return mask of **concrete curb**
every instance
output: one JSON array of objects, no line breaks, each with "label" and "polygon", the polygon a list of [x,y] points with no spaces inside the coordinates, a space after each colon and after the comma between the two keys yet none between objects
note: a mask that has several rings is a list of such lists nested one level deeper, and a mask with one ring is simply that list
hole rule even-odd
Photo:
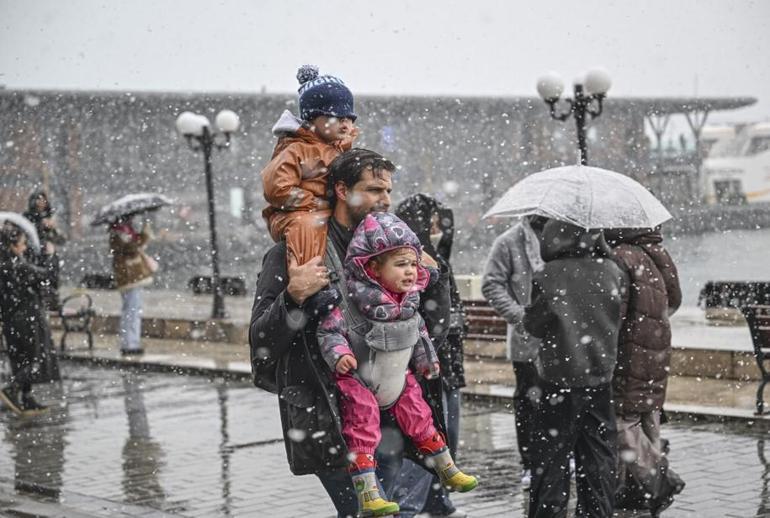
[{"label": "concrete curb", "polygon": [[[73,363],[98,366],[115,369],[129,369],[150,372],[161,372],[195,376],[220,377],[231,380],[251,382],[251,371],[196,365],[180,365],[152,359],[152,355],[147,359],[141,356],[138,360],[118,358],[111,358],[78,354],[69,354],[65,352],[61,354],[60,359]],[[692,424],[718,423],[727,425],[736,424],[758,430],[770,431],[770,414],[755,416],[752,411],[735,408],[697,405],[665,404],[664,409],[670,421]],[[463,397],[478,402],[499,405],[512,409],[513,401],[513,387],[499,387],[496,394],[474,390],[473,387],[467,387],[462,390]],[[483,386],[489,390],[490,386]]]}]

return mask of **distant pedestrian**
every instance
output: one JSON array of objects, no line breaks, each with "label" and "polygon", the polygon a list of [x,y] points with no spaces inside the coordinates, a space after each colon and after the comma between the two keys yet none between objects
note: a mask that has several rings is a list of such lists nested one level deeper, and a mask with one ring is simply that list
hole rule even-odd
[{"label": "distant pedestrian", "polygon": [[144,248],[153,236],[149,226],[146,222],[139,233],[135,230],[130,216],[124,216],[113,222],[109,229],[110,243],[110,250],[113,260],[113,268],[116,287],[121,292],[122,304],[119,332],[120,352],[124,355],[139,355],[144,353],[141,344],[141,329],[143,309],[142,304],[142,288],[152,283],[153,270],[157,267],[156,263],[144,253]]},{"label": "distant pedestrian", "polygon": [[[429,331],[437,352],[441,369],[448,447],[452,456],[456,457],[460,432],[461,390],[466,384],[464,374],[464,338],[466,333],[465,310],[459,294],[450,262],[454,233],[454,212],[427,194],[415,194],[402,201],[395,210],[395,214],[404,221],[417,236],[426,253],[437,260],[442,277],[447,277],[450,288],[450,318],[445,340],[439,330]],[[450,499],[448,492],[433,473],[426,471],[415,463],[405,459],[394,494],[401,508],[400,516],[407,518],[421,512],[437,516],[460,518],[466,516],[465,512],[456,508]],[[429,287],[421,296],[421,313],[429,312],[435,301]]]},{"label": "distant pedestrian", "polygon": [[661,413],[665,398],[671,355],[671,329],[669,318],[681,304],[682,296],[676,267],[671,257],[662,244],[662,236],[658,230],[641,229],[605,230],[607,242],[614,247],[613,253],[616,260],[630,278],[630,288],[627,293],[627,310],[620,336],[618,360],[613,379],[613,391],[618,428],[618,476],[617,507],[629,509],[648,509],[654,517],[673,502],[673,497],[683,490],[685,483],[670,469],[662,448],[660,435]]},{"label": "distant pedestrian", "polygon": [[544,262],[541,257],[539,236],[546,221],[543,217],[527,216],[496,239],[488,256],[482,282],[482,293],[496,311],[507,323],[507,355],[512,361],[516,384],[514,403],[517,442],[522,464],[521,489],[529,490],[531,483],[531,470],[530,435],[536,400],[539,396],[535,363],[541,340],[524,330],[523,322],[525,307],[531,304],[533,276],[544,268]]},{"label": "distant pedestrian", "polygon": [[[286,109],[273,128],[273,133],[279,137],[271,160],[261,173],[264,196],[269,205],[263,212],[272,238],[277,242],[285,239],[290,256],[301,266],[316,257],[323,257],[326,247],[327,222],[331,214],[330,204],[327,198],[327,180],[330,163],[341,153],[350,149],[357,132],[354,124],[356,117],[353,94],[340,79],[330,75],[319,76],[317,67],[306,65],[299,69],[297,76],[299,83],[299,119]],[[340,295],[330,286],[315,294],[309,302],[311,308],[324,315],[339,302]]]},{"label": "distant pedestrian", "polygon": [[534,416],[531,439],[532,486],[530,493],[529,518],[565,516],[570,492],[569,457],[574,452],[576,467],[577,502],[576,515],[607,518],[612,515],[614,507],[616,460],[616,422],[612,405],[611,382],[617,355],[617,346],[623,312],[623,296],[628,284],[627,276],[610,257],[611,252],[599,232],[592,232],[553,219],[544,225],[541,241],[541,253],[546,266],[534,276],[532,305],[525,310],[524,324],[527,331],[543,340],[538,352],[537,365],[541,395]]},{"label": "distant pedestrian", "polygon": [[42,288],[49,280],[50,268],[29,263],[24,257],[27,247],[27,237],[20,228],[7,222],[0,231],[0,315],[12,373],[10,382],[0,392],[0,398],[9,409],[18,414],[30,415],[45,411],[47,407],[39,403],[31,394],[33,383],[55,381],[60,379],[57,359],[53,350],[45,309],[41,296]]},{"label": "distant pedestrian", "polygon": [[349,471],[359,498],[359,513],[364,516],[381,516],[399,512],[399,505],[384,499],[380,492],[375,474],[374,454],[381,441],[380,410],[387,410],[394,416],[400,429],[412,442],[438,476],[442,485],[463,492],[473,490],[477,484],[476,478],[465,474],[458,469],[443,437],[434,426],[431,408],[425,401],[417,376],[429,379],[439,377],[440,366],[425,323],[418,311],[420,294],[430,281],[439,282],[437,268],[430,272],[421,262],[422,249],[416,235],[397,216],[382,212],[367,215],[354,232],[345,261],[345,273],[352,304],[345,315],[338,306],[320,322],[318,329],[319,348],[334,376],[341,398],[342,430],[350,457]]},{"label": "distant pedestrian", "polygon": [[23,215],[35,225],[41,244],[43,254],[51,257],[40,257],[29,249],[27,255],[30,260],[43,263],[51,270],[48,283],[43,288],[43,299],[48,309],[58,310],[61,304],[59,293],[61,262],[56,249],[65,243],[66,239],[59,229],[53,209],[45,191],[39,190],[31,194],[28,201],[28,208]]}]

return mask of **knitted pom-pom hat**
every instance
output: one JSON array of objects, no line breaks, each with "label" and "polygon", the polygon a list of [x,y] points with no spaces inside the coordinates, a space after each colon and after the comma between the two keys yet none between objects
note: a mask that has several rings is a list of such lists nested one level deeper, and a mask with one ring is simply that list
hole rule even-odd
[{"label": "knitted pom-pom hat", "polygon": [[357,117],[355,113],[353,94],[340,79],[329,75],[319,76],[318,67],[311,65],[303,65],[298,71],[296,76],[300,84],[299,93],[299,101],[300,117],[304,120],[308,121],[318,116],[323,115],[341,118],[351,118],[354,122]]}]

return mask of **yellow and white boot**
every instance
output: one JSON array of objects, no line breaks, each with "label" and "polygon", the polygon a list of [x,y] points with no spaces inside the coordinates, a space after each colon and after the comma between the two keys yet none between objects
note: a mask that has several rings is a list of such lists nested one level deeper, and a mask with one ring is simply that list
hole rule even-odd
[{"label": "yellow and white boot", "polygon": [[467,492],[472,490],[477,487],[478,481],[475,477],[465,474],[457,468],[452,458],[448,448],[446,446],[436,452],[426,456],[426,464],[436,472],[439,478],[441,483],[451,491]]},{"label": "yellow and white boot", "polygon": [[359,507],[359,517],[375,517],[392,515],[398,513],[400,509],[397,503],[388,501],[381,496],[376,476],[375,469],[376,465],[372,456],[364,454],[357,454],[355,462],[351,463],[349,470],[358,499]]}]

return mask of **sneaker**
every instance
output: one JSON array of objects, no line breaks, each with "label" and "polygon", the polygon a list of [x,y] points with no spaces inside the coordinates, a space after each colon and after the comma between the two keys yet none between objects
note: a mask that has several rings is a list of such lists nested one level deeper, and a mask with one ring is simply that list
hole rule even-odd
[{"label": "sneaker", "polygon": [[523,491],[529,491],[531,487],[531,483],[532,477],[530,469],[523,469],[521,476],[521,487]]},{"label": "sneaker", "polygon": [[8,409],[18,415],[21,415],[23,411],[22,407],[18,399],[18,392],[8,387],[1,389],[0,392],[0,401],[2,401]]},{"label": "sneaker", "polygon": [[21,405],[24,415],[36,415],[47,411],[49,407],[41,404],[35,400],[31,394],[23,394],[22,396]]}]

